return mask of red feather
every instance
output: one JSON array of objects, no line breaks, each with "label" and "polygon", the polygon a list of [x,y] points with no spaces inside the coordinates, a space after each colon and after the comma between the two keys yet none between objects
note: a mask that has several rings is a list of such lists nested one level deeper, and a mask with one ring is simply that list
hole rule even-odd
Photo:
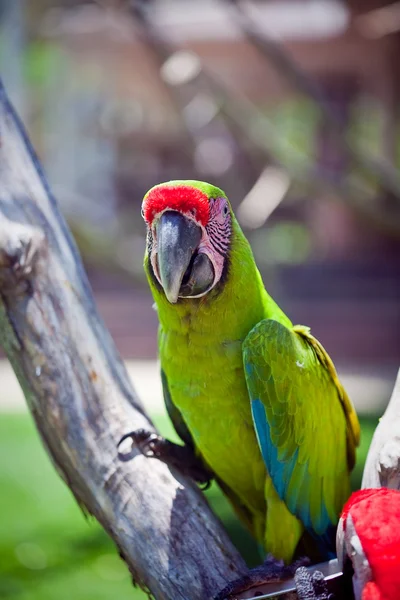
[{"label": "red feather", "polygon": [[[343,521],[344,528],[345,528],[346,520],[349,513],[352,507],[356,505],[366,498],[377,493],[378,489],[364,489],[356,492],[352,494],[344,506],[341,514],[341,518]],[[386,489],[385,487],[380,489]]]},{"label": "red feather", "polygon": [[385,600],[376,584],[373,582],[368,582],[364,588],[362,592],[362,599],[360,600]]},{"label": "red feather", "polygon": [[207,195],[203,192],[195,187],[183,185],[161,185],[153,188],[147,195],[144,200],[143,211],[145,221],[150,225],[156,215],[167,209],[175,210],[185,214],[193,214],[195,220],[205,226],[209,219],[209,203]]},{"label": "red feather", "polygon": [[400,492],[396,490],[390,490],[386,488],[380,488],[371,490],[363,490],[352,495],[344,508],[342,515],[345,524],[345,519],[350,512],[362,546],[371,568],[373,575],[373,585],[367,586],[362,596],[363,600],[397,600],[400,596]]}]

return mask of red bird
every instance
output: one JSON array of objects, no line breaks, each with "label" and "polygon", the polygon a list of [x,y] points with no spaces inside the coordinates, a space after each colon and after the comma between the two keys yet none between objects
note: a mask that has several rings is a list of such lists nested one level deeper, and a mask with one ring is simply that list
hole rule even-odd
[{"label": "red bird", "polygon": [[341,568],[345,567],[346,560],[350,559],[354,571],[353,580],[353,587],[356,600],[400,600],[400,491],[384,488],[366,489],[353,493],[343,510],[338,527],[337,536],[337,550],[339,563]]}]

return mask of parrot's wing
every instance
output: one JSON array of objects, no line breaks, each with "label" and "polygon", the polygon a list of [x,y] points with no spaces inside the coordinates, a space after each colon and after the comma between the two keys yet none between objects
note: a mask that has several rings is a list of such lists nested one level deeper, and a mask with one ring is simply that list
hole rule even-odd
[{"label": "parrot's wing", "polygon": [[355,449],[359,442],[359,423],[353,407],[337,376],[333,363],[323,348],[306,327],[298,326],[290,329],[273,320],[264,320],[255,326],[244,341],[243,354],[246,379],[250,397],[253,419],[260,448],[269,474],[280,497],[305,526],[319,535],[323,534],[331,524],[336,524],[343,505],[349,494],[349,470],[354,466]]},{"label": "parrot's wing", "polygon": [[164,371],[161,369],[161,377],[163,389],[164,402],[169,416],[177,433],[182,440],[186,444],[192,447],[194,447],[193,439],[184,421],[180,412],[173,402],[169,390],[167,378]]}]

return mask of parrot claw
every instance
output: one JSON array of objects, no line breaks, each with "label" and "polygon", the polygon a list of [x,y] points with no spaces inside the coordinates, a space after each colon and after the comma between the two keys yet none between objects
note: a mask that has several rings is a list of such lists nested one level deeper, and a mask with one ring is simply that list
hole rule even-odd
[{"label": "parrot claw", "polygon": [[312,574],[306,567],[302,566],[296,570],[294,577],[296,586],[296,589],[299,600],[334,600],[334,594],[328,592],[328,588],[323,574],[319,571],[314,571]]},{"label": "parrot claw", "polygon": [[138,429],[123,436],[118,444],[118,449],[126,439],[130,438],[141,453],[148,458],[157,458],[168,465],[176,468],[196,481],[205,490],[210,487],[213,475],[203,464],[201,460],[195,454],[191,447],[187,446],[183,446],[174,443],[153,432],[142,429]]},{"label": "parrot claw", "polygon": [[130,438],[143,455],[150,458],[153,457],[158,458],[157,446],[160,439],[163,439],[153,432],[148,431],[144,429],[139,429],[124,435],[118,443],[118,448],[126,439]]},{"label": "parrot claw", "polygon": [[[296,570],[300,567],[308,566],[311,561],[307,558],[302,558],[297,560],[290,565],[286,565],[282,562],[269,555],[262,564],[249,570],[247,574],[231,582],[216,595],[213,600],[235,600],[241,595],[248,590],[262,586],[266,584],[279,582],[291,578],[295,575]],[[260,590],[254,589],[251,596],[256,596],[267,592]],[[303,600],[310,600],[312,599],[319,600],[319,597],[314,596],[309,598],[306,596]],[[322,596],[321,600],[325,600]]]}]

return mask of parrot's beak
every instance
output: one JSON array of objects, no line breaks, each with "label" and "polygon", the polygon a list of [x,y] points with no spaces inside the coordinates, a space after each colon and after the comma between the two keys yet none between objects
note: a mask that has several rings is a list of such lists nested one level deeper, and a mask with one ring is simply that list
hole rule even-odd
[{"label": "parrot's beak", "polygon": [[176,303],[180,294],[182,282],[200,242],[202,235],[202,230],[194,221],[178,212],[174,211],[167,211],[162,214],[157,225],[157,232],[158,264],[160,280],[167,298],[170,303]]}]

